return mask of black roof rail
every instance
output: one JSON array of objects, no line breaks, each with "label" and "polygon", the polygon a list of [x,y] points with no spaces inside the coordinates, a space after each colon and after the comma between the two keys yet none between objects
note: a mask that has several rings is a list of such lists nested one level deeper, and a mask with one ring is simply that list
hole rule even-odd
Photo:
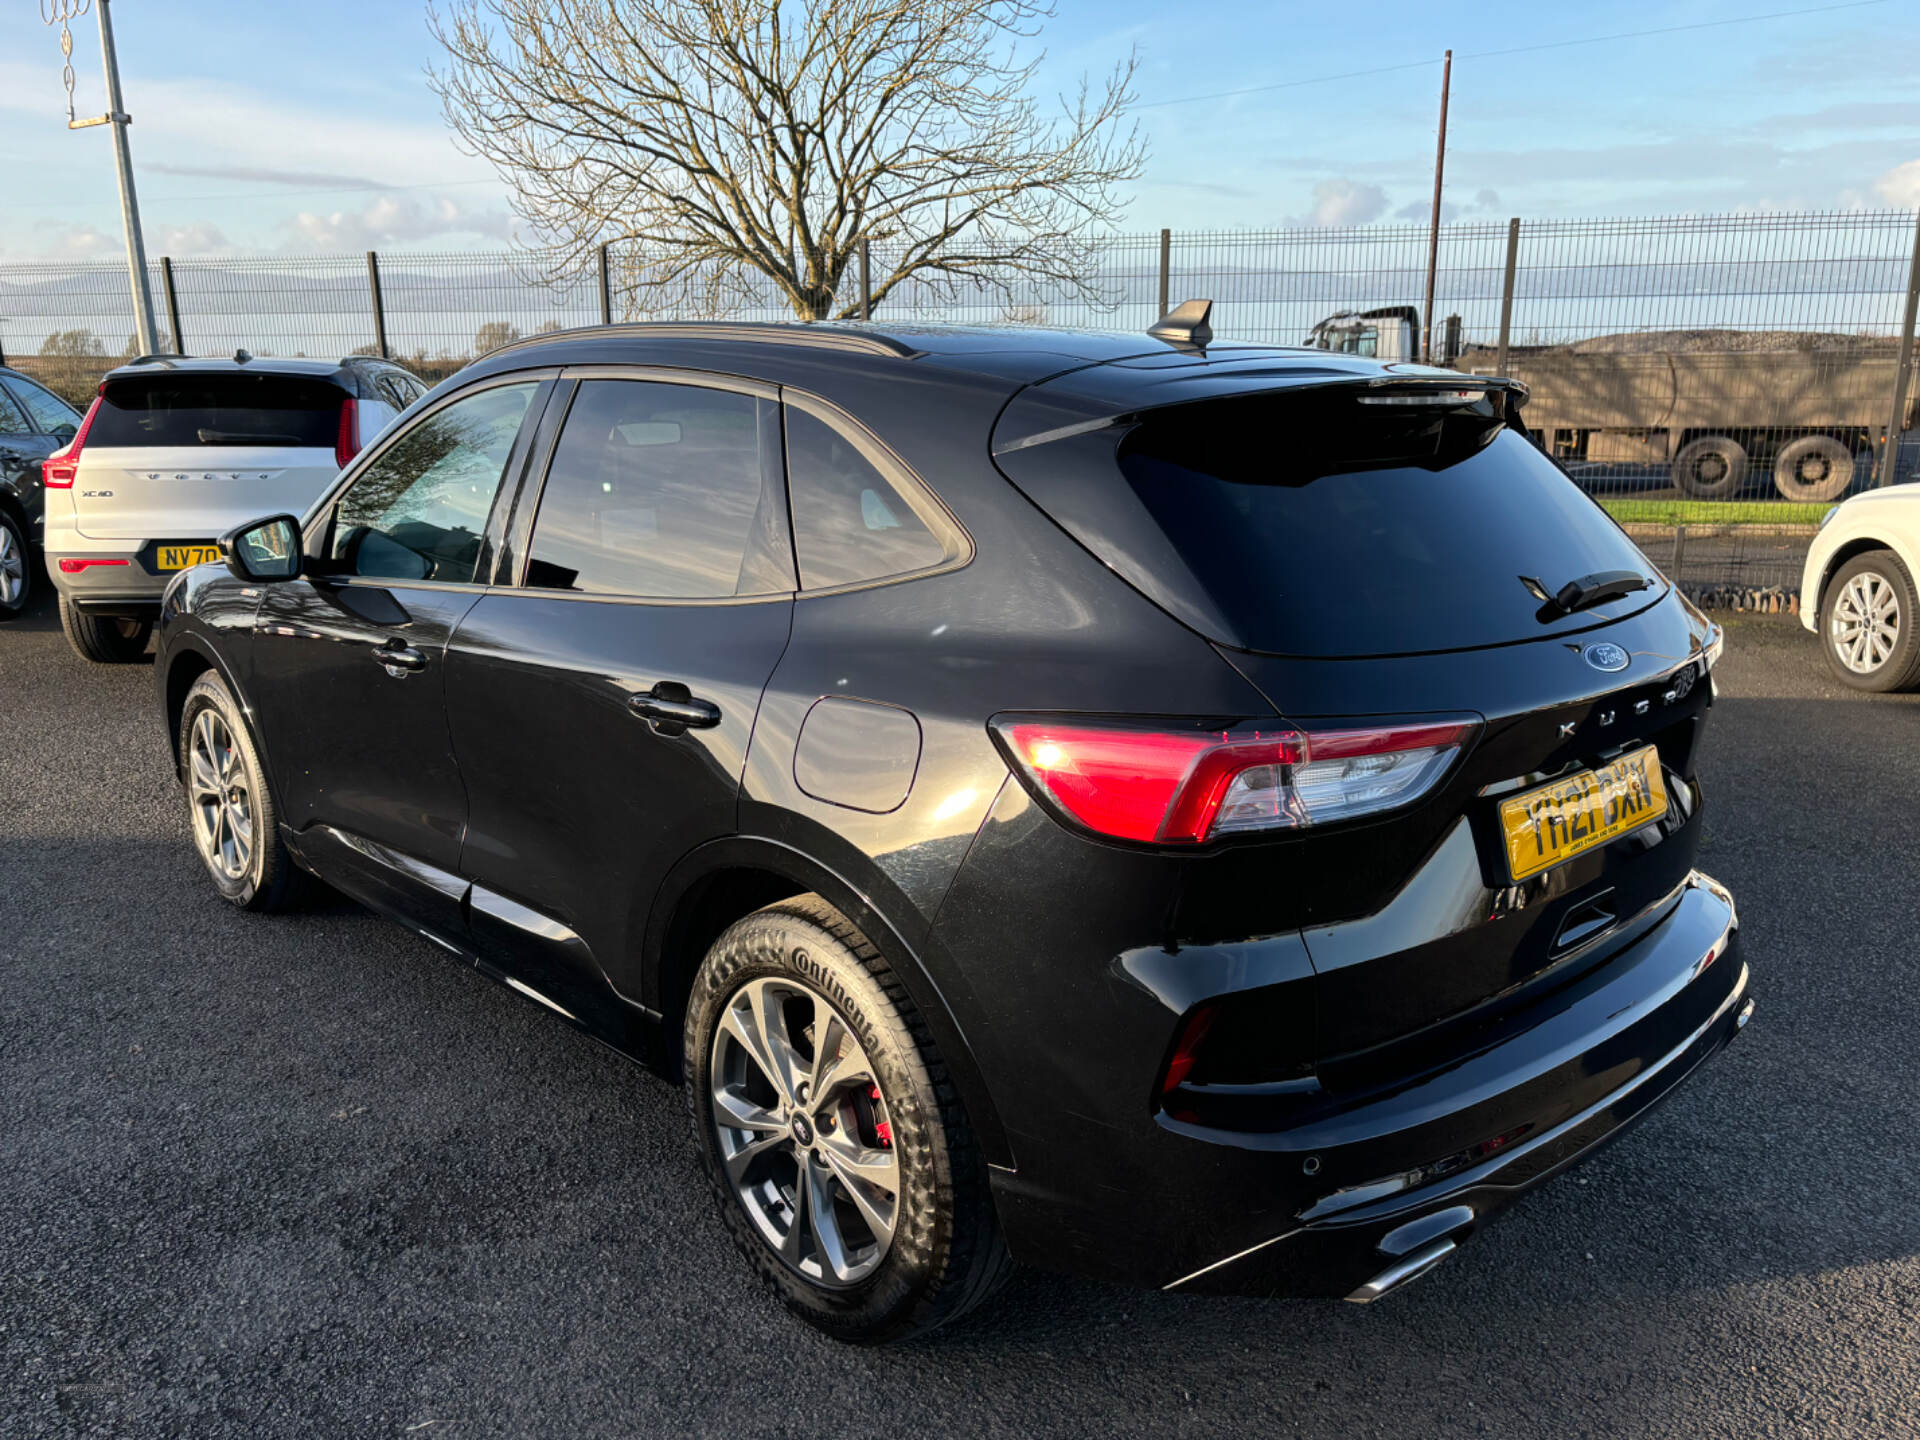
[{"label": "black roof rail", "polygon": [[128,365],[136,365],[191,358],[176,352],[157,352],[150,354],[144,354],[122,363]]},{"label": "black roof rail", "polygon": [[725,342],[735,341],[784,344],[849,351],[907,359],[920,357],[922,351],[890,335],[839,328],[833,324],[713,321],[663,321],[659,322],[631,322],[570,328],[521,338],[488,353],[489,355],[564,338],[615,336],[634,338],[694,339]]}]

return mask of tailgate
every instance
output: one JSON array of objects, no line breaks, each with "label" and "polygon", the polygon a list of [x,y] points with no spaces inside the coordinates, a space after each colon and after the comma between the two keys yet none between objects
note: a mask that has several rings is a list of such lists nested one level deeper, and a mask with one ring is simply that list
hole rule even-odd
[{"label": "tailgate", "polygon": [[332,448],[285,450],[239,447],[170,447],[153,451],[88,447],[83,452],[72,492],[78,530],[88,537],[107,539],[211,539],[244,521],[275,512],[302,513],[338,473]]},{"label": "tailgate", "polygon": [[[1587,662],[1584,645],[1545,641],[1451,655],[1333,663],[1224,652],[1291,722],[1312,724],[1404,710],[1411,695],[1424,711],[1481,713],[1486,725],[1458,772],[1424,803],[1374,824],[1333,829],[1313,837],[1316,888],[1300,928],[1315,969],[1322,1078],[1336,1087],[1409,1068],[1408,1046],[1432,1048],[1436,1057],[1471,1047],[1471,1034],[1604,960],[1685,881],[1699,836],[1693,755],[1711,693],[1702,650],[1708,631],[1671,597],[1600,632],[1630,657],[1625,670],[1606,672]],[[1500,823],[1501,801],[1637,756],[1652,746],[1666,793],[1665,819],[1601,832],[1592,848],[1516,881]]]}]

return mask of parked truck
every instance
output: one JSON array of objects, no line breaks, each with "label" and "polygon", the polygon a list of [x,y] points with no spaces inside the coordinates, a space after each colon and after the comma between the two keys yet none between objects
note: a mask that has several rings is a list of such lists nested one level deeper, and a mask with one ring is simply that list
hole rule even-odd
[{"label": "parked truck", "polygon": [[[1693,332],[1610,337],[1568,346],[1513,346],[1504,372],[1527,383],[1532,394],[1524,415],[1546,449],[1565,463],[1626,469],[1668,467],[1673,486],[1690,498],[1728,499],[1765,480],[1786,500],[1820,502],[1836,500],[1869,474],[1890,413],[1897,366],[1893,347],[1846,337]],[[1420,331],[1417,308],[1398,306],[1332,315],[1313,328],[1307,345],[1387,359],[1415,359]],[[1435,360],[1474,374],[1492,374],[1499,366],[1493,348],[1458,346],[1458,317],[1449,317]],[[1899,428],[1913,429],[1917,406],[1911,387]],[[1764,338],[1781,348],[1731,348]]]}]

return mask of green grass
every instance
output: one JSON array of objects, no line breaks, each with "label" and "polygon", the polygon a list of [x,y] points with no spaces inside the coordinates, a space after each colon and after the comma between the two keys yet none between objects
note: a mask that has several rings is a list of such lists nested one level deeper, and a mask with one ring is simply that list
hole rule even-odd
[{"label": "green grass", "polygon": [[1599,502],[1620,523],[1683,524],[1772,524],[1817,525],[1831,505],[1826,503],[1794,503],[1779,501],[1739,501],[1608,499]]}]

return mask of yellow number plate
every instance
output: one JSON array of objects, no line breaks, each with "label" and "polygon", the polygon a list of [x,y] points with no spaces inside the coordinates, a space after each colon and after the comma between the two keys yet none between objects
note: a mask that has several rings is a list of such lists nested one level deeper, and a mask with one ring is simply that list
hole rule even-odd
[{"label": "yellow number plate", "polygon": [[1520,881],[1608,842],[1666,814],[1668,801],[1657,750],[1649,745],[1599,768],[1574,774],[1501,802],[1501,823],[1512,879]]},{"label": "yellow number plate", "polygon": [[217,561],[222,557],[218,545],[159,546],[157,554],[157,569],[164,571],[180,570],[201,564]]}]

